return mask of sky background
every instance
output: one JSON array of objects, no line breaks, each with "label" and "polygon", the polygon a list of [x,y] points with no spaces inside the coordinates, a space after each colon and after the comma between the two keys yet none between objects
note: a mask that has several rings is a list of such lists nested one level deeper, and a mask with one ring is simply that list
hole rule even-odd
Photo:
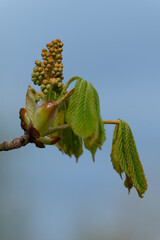
[{"label": "sky background", "polygon": [[34,86],[31,81],[31,75],[35,60],[41,60],[41,50],[47,42],[60,38],[64,45],[63,57],[64,71],[64,83],[73,76],[77,75],[91,82],[98,92],[100,99],[101,114],[103,119],[122,119],[129,123],[134,135],[139,153],[148,182],[148,189],[143,199],[138,198],[137,192],[133,189],[129,196],[118,174],[113,170],[110,157],[113,130],[115,126],[105,125],[107,139],[103,146],[102,151],[97,151],[95,164],[92,160],[91,155],[86,149],[76,165],[74,157],[70,158],[64,155],[53,146],[49,146],[44,149],[38,149],[32,143],[18,150],[0,153],[0,240],[118,240],[160,240],[160,188],[159,184],[160,154],[159,136],[160,132],[160,110],[159,106],[160,98],[160,0],[83,0],[79,1],[73,0],[20,1],[0,0],[0,120],[0,141],[10,140],[23,134],[20,124],[19,115],[19,109],[25,106],[25,97],[28,85]]}]

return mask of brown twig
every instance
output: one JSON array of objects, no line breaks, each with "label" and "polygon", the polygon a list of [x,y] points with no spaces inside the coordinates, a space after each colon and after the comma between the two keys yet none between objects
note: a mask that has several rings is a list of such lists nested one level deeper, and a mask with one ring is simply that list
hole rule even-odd
[{"label": "brown twig", "polygon": [[18,138],[16,138],[11,141],[6,141],[2,143],[0,143],[0,151],[7,151],[19,148],[28,144],[29,142],[29,135],[26,134]]}]

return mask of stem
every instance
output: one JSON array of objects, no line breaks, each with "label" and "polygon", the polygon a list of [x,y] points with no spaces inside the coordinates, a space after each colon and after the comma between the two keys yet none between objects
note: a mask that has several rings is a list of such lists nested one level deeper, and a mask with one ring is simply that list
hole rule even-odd
[{"label": "stem", "polygon": [[2,143],[0,143],[0,151],[7,151],[19,148],[28,144],[29,142],[29,135],[24,135],[18,138],[16,138],[11,141],[6,141]]},{"label": "stem", "polygon": [[[60,131],[71,127],[70,126],[69,124],[65,124],[63,125],[62,125],[49,129],[45,135],[46,136],[55,132]],[[102,120],[104,124],[119,124],[120,121],[118,120]]]},{"label": "stem", "polygon": [[[7,151],[19,148],[26,145],[30,142],[29,135],[26,134],[18,138],[16,138],[11,141],[6,141],[2,143],[0,143],[0,151]],[[69,124],[65,124],[60,126],[59,126],[49,129],[45,135],[46,136],[55,132],[67,129],[68,128],[70,128],[70,125]],[[119,120],[102,120],[104,124],[119,124]],[[75,89],[73,89],[67,94],[71,94],[74,92],[70,92],[74,90]]]},{"label": "stem", "polygon": [[102,120],[104,124],[119,124],[120,121],[118,120]]},{"label": "stem", "polygon": [[47,131],[47,133],[45,133],[45,137],[46,136],[55,132],[60,131],[71,127],[70,126],[69,124],[65,124],[63,125],[62,125],[52,128]]}]

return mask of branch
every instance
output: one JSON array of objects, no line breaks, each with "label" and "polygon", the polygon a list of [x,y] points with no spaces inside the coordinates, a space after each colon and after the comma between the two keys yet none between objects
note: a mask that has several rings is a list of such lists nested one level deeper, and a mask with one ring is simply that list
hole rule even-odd
[{"label": "branch", "polygon": [[19,148],[28,144],[29,142],[29,135],[26,134],[18,138],[16,138],[11,141],[6,141],[2,143],[0,143],[0,151],[7,151]]},{"label": "branch", "polygon": [[[19,148],[26,145],[30,142],[30,138],[28,134],[24,134],[24,135],[18,138],[16,138],[11,141],[6,141],[2,143],[0,143],[0,151],[7,151]],[[55,132],[60,131],[65,129],[70,128],[70,125],[68,124],[63,125],[59,126],[49,129],[45,135],[46,135],[46,136]],[[119,120],[103,120],[103,123],[106,124],[119,124]]]}]

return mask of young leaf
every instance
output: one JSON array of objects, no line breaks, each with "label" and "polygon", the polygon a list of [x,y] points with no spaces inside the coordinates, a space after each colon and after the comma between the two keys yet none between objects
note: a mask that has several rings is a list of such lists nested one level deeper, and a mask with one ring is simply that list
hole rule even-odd
[{"label": "young leaf", "polygon": [[[59,150],[68,155],[71,157],[73,155],[75,156],[77,161],[78,161],[79,156],[83,153],[82,142],[82,138],[81,138],[74,134],[74,132],[70,128],[62,131],[56,132],[53,134],[52,135],[61,137],[60,138],[60,140],[56,145],[59,149]],[[63,103],[61,107],[58,110],[58,111],[54,124],[54,126],[58,126],[66,124],[65,117],[66,111],[66,107],[67,109],[66,103]]]},{"label": "young leaf", "polygon": [[78,80],[75,87],[73,95],[70,100],[69,102],[69,106],[67,112],[67,121],[70,126],[77,136],[78,135],[79,137],[83,137],[85,146],[89,151],[91,151],[93,159],[94,161],[94,156],[96,151],[99,146],[100,149],[105,139],[105,134],[104,125],[101,118],[100,113],[99,102],[99,98],[97,92],[93,86],[89,83],[86,81],[82,79],[78,79]]},{"label": "young leaf", "polygon": [[118,133],[117,140],[115,148],[116,148],[116,153],[118,156],[119,161],[120,165],[121,168],[123,172],[124,172],[129,176],[130,173],[129,173],[127,161],[126,157],[125,148],[125,122],[121,120],[120,121],[118,129]]},{"label": "young leaf", "polygon": [[118,130],[119,126],[117,125],[116,125],[114,130],[112,144],[111,157],[111,159],[113,167],[117,172],[120,176],[122,179],[122,175],[121,175],[123,171],[121,168],[120,163],[119,155],[117,150],[116,148],[118,136]]},{"label": "young leaf", "polygon": [[99,114],[97,116],[99,115],[98,123],[97,123],[94,133],[89,137],[88,138],[84,138],[84,142],[85,148],[89,150],[90,151],[92,155],[93,161],[95,161],[95,154],[97,150],[98,146],[101,150],[101,147],[103,143],[105,140],[105,133],[104,124],[101,119],[100,114],[101,113],[98,111],[96,112],[99,112]]},{"label": "young leaf", "polygon": [[129,192],[133,185],[135,187],[140,197],[142,197],[142,195],[147,189],[147,181],[146,181],[142,165],[140,161],[133,136],[133,135],[129,126],[126,122],[120,120],[119,126],[117,125],[116,125],[113,136],[112,148],[111,155],[111,159],[113,166],[113,167],[120,175],[120,177],[123,171],[126,175],[126,179],[124,183],[125,187],[127,187]]},{"label": "young leaf", "polygon": [[74,134],[74,133],[71,128],[67,129],[66,129],[60,132],[59,137],[60,135],[60,140],[58,144],[57,145],[59,149],[60,150],[71,157],[73,154],[75,157],[77,162],[78,160],[78,159],[81,155],[83,153],[82,142],[82,138],[81,138]]},{"label": "young leaf", "polygon": [[125,151],[127,159],[128,169],[129,169],[130,177],[140,197],[142,197],[142,195],[147,189],[147,183],[143,169],[142,165],[140,161],[136,146],[132,132],[128,124],[126,122],[125,124]]},{"label": "young leaf", "polygon": [[104,134],[102,139],[100,135],[98,135],[100,136],[96,138],[92,144],[90,143],[92,139],[92,137],[85,138],[84,140],[84,144],[85,148],[89,150],[91,152],[93,161],[95,161],[95,154],[97,150],[98,147],[100,150],[103,143],[105,140],[105,136]]},{"label": "young leaf", "polygon": [[97,118],[96,111],[95,107],[93,103],[95,102],[94,95],[94,89],[92,85],[85,80],[81,79],[79,79],[76,84],[73,95],[72,96],[69,102],[66,119],[68,124],[69,124],[74,132],[74,133],[80,137],[86,138],[92,135],[95,129],[97,122]]},{"label": "young leaf", "polygon": [[99,148],[101,147],[105,139],[105,134],[104,123],[102,121],[100,113],[99,100],[99,98],[96,90],[93,87],[92,94],[92,111],[94,111],[94,114],[96,118],[96,123],[95,127],[94,132],[91,136],[88,137],[88,144],[91,145],[95,143],[96,143]]},{"label": "young leaf", "polygon": [[26,98],[26,107],[27,113],[32,123],[34,115],[36,108],[37,103],[36,100],[36,91],[30,86],[29,86],[27,91]]},{"label": "young leaf", "polygon": [[113,166],[113,167],[120,175],[121,177],[121,173],[124,172],[129,176],[129,174],[127,162],[125,153],[124,136],[125,132],[124,131],[124,123],[121,119],[119,125],[116,125],[115,128],[113,136],[112,148],[111,155],[111,159]]}]

